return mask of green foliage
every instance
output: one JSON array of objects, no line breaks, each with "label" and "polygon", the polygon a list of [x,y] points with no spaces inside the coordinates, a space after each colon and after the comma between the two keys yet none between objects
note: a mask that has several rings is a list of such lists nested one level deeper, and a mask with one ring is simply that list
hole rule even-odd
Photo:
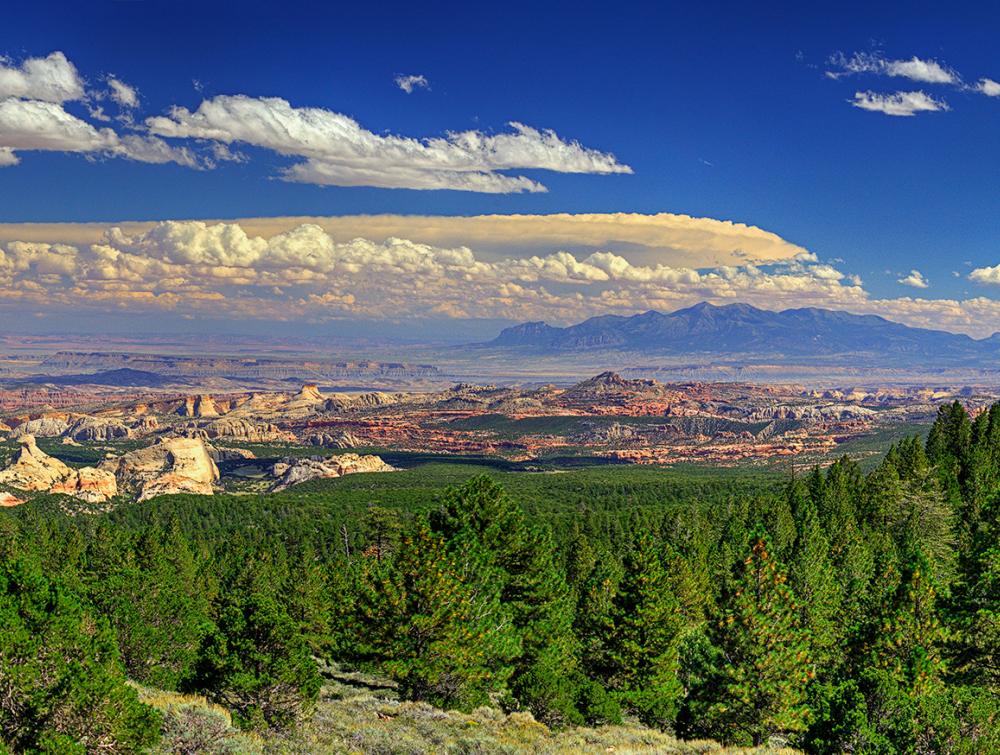
[{"label": "green foliage", "polygon": [[643,723],[661,728],[669,727],[676,714],[678,701],[683,692],[678,676],[678,641],[682,620],[678,602],[673,594],[659,554],[650,538],[644,536],[626,556],[624,564],[624,578],[619,585],[611,606],[609,633],[605,642],[610,668],[608,683],[625,709],[635,713]]},{"label": "green foliage", "polygon": [[692,691],[693,697],[701,704],[711,732],[730,743],[762,745],[772,736],[803,731],[808,721],[807,688],[815,673],[809,654],[808,637],[799,624],[799,608],[787,583],[787,575],[769,551],[766,538],[756,537],[743,564],[742,572],[723,614],[711,628],[710,639],[715,651],[709,650],[709,662],[719,666],[706,677],[709,685]]},{"label": "green foliage", "polygon": [[298,627],[274,596],[257,584],[224,596],[217,610],[216,626],[203,642],[192,686],[232,711],[241,728],[285,728],[293,724],[315,701],[321,685],[321,679]]},{"label": "green foliage", "polygon": [[16,752],[34,751],[54,753],[94,751],[130,753],[156,743],[160,719],[154,710],[139,702],[135,690],[128,686],[118,657],[114,636],[105,620],[89,613],[76,595],[44,576],[37,564],[25,558],[3,558],[0,567],[0,740]]},{"label": "green foliage", "polygon": [[372,560],[362,564],[356,600],[358,656],[377,662],[399,685],[404,696],[467,709],[486,703],[491,695],[502,691],[513,669],[510,663],[520,649],[517,635],[512,631],[510,612],[501,606],[498,584],[483,577],[484,565],[475,562],[476,554],[470,553],[467,561],[461,564],[447,549],[444,540],[423,524],[412,535],[404,538],[392,563]]},{"label": "green foliage", "polygon": [[554,724],[579,721],[579,714],[574,705],[575,693],[571,681],[576,674],[576,641],[572,633],[573,599],[563,572],[556,565],[554,548],[549,530],[528,523],[521,508],[494,481],[480,476],[461,487],[447,491],[439,510],[432,514],[431,526],[446,539],[447,546],[484,592],[496,585],[502,605],[510,611],[512,635],[521,648],[513,660],[511,691],[515,700],[544,722]]},{"label": "green foliage", "polygon": [[209,628],[208,605],[200,588],[191,551],[175,527],[166,537],[159,531],[147,532],[140,537],[132,549],[111,551],[94,548],[89,556],[90,593],[96,607],[111,619],[123,663],[130,678],[162,688],[176,689],[192,672],[202,638]]},{"label": "green foliage", "polygon": [[[522,741],[557,746],[545,727],[618,724],[624,717],[690,737],[712,737],[738,744],[788,744],[812,752],[994,752],[1000,746],[1000,404],[971,418],[961,403],[943,406],[926,439],[902,438],[866,473],[848,457],[797,480],[743,470],[663,469],[611,466],[540,475],[512,462],[494,462],[485,478],[482,459],[460,458],[391,475],[356,475],[266,496],[175,496],[104,512],[68,516],[54,498],[0,512],[0,621],[0,714],[0,729],[8,749],[64,752],[140,750],[157,739],[158,717],[137,701],[125,677],[164,688],[198,690],[230,710],[238,726],[269,730],[269,739],[310,752],[296,725],[320,742],[347,741],[316,734],[317,664],[333,660],[390,675],[415,728],[428,716],[449,717],[426,703],[469,711],[482,704],[511,712],[489,737],[455,736],[458,751]],[[185,698],[156,704],[163,713],[161,750],[253,751],[256,739],[231,729],[224,709]],[[395,752],[390,727],[366,720],[374,735],[352,733],[352,741]],[[476,712],[461,725],[492,726]]]}]

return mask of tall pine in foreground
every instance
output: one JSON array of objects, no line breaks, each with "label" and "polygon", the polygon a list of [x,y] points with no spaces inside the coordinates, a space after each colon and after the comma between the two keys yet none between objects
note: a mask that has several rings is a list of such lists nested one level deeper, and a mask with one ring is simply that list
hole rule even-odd
[{"label": "tall pine in foreground", "polygon": [[576,707],[577,643],[572,631],[573,597],[562,570],[555,564],[555,547],[548,529],[529,523],[520,507],[498,484],[486,477],[477,477],[460,487],[449,490],[444,497],[441,508],[431,516],[432,528],[444,538],[450,551],[458,561],[472,568],[471,553],[483,558],[483,577],[496,581],[503,606],[510,610],[512,628],[521,649],[514,659],[510,685],[516,704],[526,708],[542,721],[553,725],[580,722],[580,715]]},{"label": "tall pine in foreground", "polygon": [[492,695],[503,693],[512,670],[511,662],[521,647],[511,624],[510,612],[501,605],[497,583],[479,557],[470,553],[468,563],[462,564],[448,551],[441,537],[430,531],[425,523],[419,523],[415,533],[404,537],[391,563],[373,557],[363,563],[355,606],[357,625],[357,648],[362,658],[377,664],[398,682],[402,695],[444,706],[468,709],[488,703]]},{"label": "tall pine in foreground", "polygon": [[610,631],[606,646],[611,667],[609,685],[615,692],[623,708],[634,713],[644,724],[664,728],[671,725],[676,714],[677,703],[683,691],[678,676],[678,640],[682,624],[682,617],[679,604],[671,589],[660,555],[648,536],[642,536],[624,559],[624,576],[613,602]]},{"label": "tall pine in foreground", "polygon": [[814,675],[813,664],[809,656],[809,637],[800,625],[799,607],[789,587],[786,572],[771,554],[766,537],[758,535],[753,538],[750,553],[743,562],[741,573],[720,617],[711,629],[710,638],[716,650],[714,661],[719,664],[709,686],[692,692],[701,701],[710,732],[727,743],[761,745],[774,736],[786,736],[804,730],[808,721],[807,688]]}]

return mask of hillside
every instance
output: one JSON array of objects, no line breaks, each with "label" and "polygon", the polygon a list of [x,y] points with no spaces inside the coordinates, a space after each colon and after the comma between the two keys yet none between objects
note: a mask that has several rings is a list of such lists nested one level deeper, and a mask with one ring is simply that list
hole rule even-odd
[{"label": "hillside", "polygon": [[236,729],[229,712],[197,695],[187,695],[139,687],[140,698],[163,714],[163,738],[155,752],[256,753],[331,755],[344,752],[397,754],[424,753],[546,753],[553,755],[614,752],[620,755],[692,755],[738,753],[782,754],[799,752],[785,747],[728,748],[712,740],[683,740],[637,723],[591,727],[572,727],[554,730],[535,720],[531,713],[506,713],[485,706],[468,713],[438,708],[426,703],[398,700],[395,684],[383,677],[342,671],[333,665],[323,668],[324,684],[314,712],[297,728],[288,733],[265,738]]},{"label": "hillside", "polygon": [[717,306],[705,302],[670,313],[651,311],[629,317],[612,315],[591,318],[575,325],[561,328],[535,321],[507,328],[485,346],[490,349],[528,351],[545,354],[557,354],[575,351],[623,350],[676,355],[750,355],[772,359],[824,359],[846,355],[860,355],[900,362],[917,359],[936,364],[965,360],[988,360],[982,365],[995,364],[1000,357],[1000,337],[976,340],[966,335],[911,327],[873,315],[856,315],[840,311],[812,308],[789,309],[776,313],[744,304]]}]

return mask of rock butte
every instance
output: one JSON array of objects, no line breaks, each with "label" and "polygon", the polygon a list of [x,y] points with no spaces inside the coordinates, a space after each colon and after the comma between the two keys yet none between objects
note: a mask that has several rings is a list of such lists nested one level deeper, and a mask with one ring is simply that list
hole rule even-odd
[{"label": "rock butte", "polygon": [[105,470],[88,467],[73,469],[61,461],[46,454],[38,448],[34,436],[26,435],[21,438],[21,447],[13,463],[0,473],[0,483],[22,490],[61,493],[94,503],[104,502],[117,495],[117,483],[115,475]]},{"label": "rock butte", "polygon": [[314,479],[340,477],[348,474],[397,471],[396,469],[383,461],[380,457],[372,455],[363,456],[353,453],[347,453],[326,458],[319,457],[292,459],[288,459],[275,465],[271,473],[280,479],[271,487],[272,492],[278,492],[294,485]]},{"label": "rock butte", "polygon": [[120,457],[102,462],[100,468],[112,472],[125,485],[139,489],[138,501],[146,500],[155,496],[180,493],[211,495],[219,478],[219,472],[203,439],[172,437],[162,439],[148,447],[127,453]]}]

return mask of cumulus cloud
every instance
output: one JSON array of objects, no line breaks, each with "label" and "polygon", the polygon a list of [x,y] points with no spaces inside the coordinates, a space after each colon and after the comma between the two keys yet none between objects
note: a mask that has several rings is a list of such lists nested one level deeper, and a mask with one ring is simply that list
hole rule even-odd
[{"label": "cumulus cloud", "polygon": [[110,96],[113,101],[121,107],[127,109],[133,109],[138,107],[139,103],[138,93],[136,89],[113,76],[108,76],[107,81],[110,91]]},{"label": "cumulus cloud", "polygon": [[411,94],[414,90],[419,88],[430,89],[429,83],[425,76],[421,75],[397,75],[394,80],[396,85],[407,94]]},{"label": "cumulus cloud", "polygon": [[[0,167],[19,164],[18,151],[47,150],[120,157],[155,163],[172,162],[195,168],[212,168],[222,161],[246,161],[246,155],[231,148],[233,144],[244,144],[268,150],[294,160],[280,169],[279,176],[288,181],[324,185],[419,189],[447,189],[486,193],[544,192],[547,187],[533,178],[507,172],[525,170],[596,174],[633,173],[610,152],[589,148],[551,131],[512,121],[500,133],[470,130],[423,138],[374,133],[346,115],[320,108],[296,107],[279,97],[219,96],[205,100],[193,111],[176,106],[167,115],[149,117],[139,126],[133,113],[141,103],[136,88],[116,76],[105,76],[106,89],[87,91],[84,79],[62,52],[55,52],[44,58],[29,58],[18,64],[0,58]],[[99,103],[109,99],[119,106],[119,120],[129,131],[119,132],[105,125],[112,121]],[[425,76],[404,74],[395,80],[403,91],[429,87]],[[72,100],[89,114],[90,122],[63,107]]]},{"label": "cumulus cloud", "polygon": [[156,163],[173,162],[190,167],[200,167],[200,162],[190,150],[184,147],[173,147],[157,137],[138,135],[120,136],[111,128],[98,128],[66,111],[61,104],[44,101],[10,98],[0,100],[0,166],[18,164],[17,151],[55,151],[124,157],[143,162]]},{"label": "cumulus cloud", "polygon": [[909,59],[888,59],[876,53],[855,53],[849,58],[842,53],[835,53],[828,61],[833,70],[827,71],[827,77],[836,79],[853,74],[871,74],[902,78],[922,83],[941,84],[959,84],[962,78],[952,69],[930,59],[922,59],[916,56]]},{"label": "cumulus cloud", "polygon": [[137,230],[133,227],[108,227],[93,244],[77,244],[24,240],[0,243],[0,308],[16,308],[21,314],[55,310],[142,313],[166,311],[193,317],[321,321],[333,319],[396,320],[403,318],[495,318],[511,320],[541,319],[556,323],[574,322],[596,314],[629,314],[650,309],[671,310],[700,301],[745,302],[772,309],[796,306],[820,306],[875,313],[915,325],[950,328],[980,335],[990,334],[1000,316],[1000,302],[984,298],[963,301],[916,299],[872,299],[857,279],[805,252],[779,261],[702,267],[639,263],[606,249],[578,255],[555,247],[544,253],[516,257],[483,255],[469,246],[428,244],[394,236],[377,241],[360,237],[340,241],[315,223],[300,223],[264,238],[237,223],[166,221]]},{"label": "cumulus cloud", "polygon": [[438,246],[396,237],[375,241],[361,237],[338,242],[316,224],[302,224],[267,238],[247,233],[239,224],[167,220],[137,234],[112,226],[97,243],[81,246],[34,241],[12,241],[1,246],[0,277],[15,294],[5,299],[0,287],[0,302],[32,300],[70,307],[150,309],[187,307],[214,316],[271,318],[275,319],[349,317],[376,319],[453,316],[506,318],[545,317],[567,321],[597,312],[670,307],[683,301],[706,298],[758,301],[857,301],[862,291],[832,267],[818,263],[808,254],[764,266],[749,264],[706,269],[636,264],[613,252],[599,251],[581,257],[559,249],[545,254],[485,260],[466,245]]},{"label": "cumulus cloud", "polygon": [[990,78],[982,78],[975,86],[976,90],[989,97],[996,97],[1000,96],[1000,83]]},{"label": "cumulus cloud", "polygon": [[1000,265],[995,265],[997,266],[977,268],[971,271],[968,277],[971,280],[978,283],[992,285],[1000,285]]},{"label": "cumulus cloud", "polygon": [[918,288],[925,289],[929,287],[929,282],[919,270],[912,269],[908,274],[898,279],[897,282],[903,285]]},{"label": "cumulus cloud", "polygon": [[[469,246],[485,259],[544,255],[557,248],[585,256],[594,251],[613,251],[638,264],[697,268],[772,263],[810,256],[806,249],[762,228],[735,222],[667,213],[650,214],[628,213],[561,213],[536,215],[426,216],[399,215],[247,218],[235,221],[250,235],[268,238],[302,225],[315,225],[336,241],[345,242],[360,237],[381,241],[390,238],[403,238],[440,247]],[[97,224],[58,223],[54,224],[0,224],[0,240],[32,240],[84,245],[100,242],[108,226]],[[136,222],[122,225],[128,235],[140,235],[155,227],[153,222]]]},{"label": "cumulus cloud", "polygon": [[0,98],[13,97],[29,99],[56,104],[84,98],[85,92],[85,83],[75,67],[62,52],[54,52],[43,58],[28,58],[19,65],[14,65],[12,61],[0,58]]},{"label": "cumulus cloud", "polygon": [[942,100],[936,99],[922,91],[900,92],[889,94],[878,93],[871,91],[860,91],[855,93],[852,103],[855,107],[892,116],[912,116],[919,112],[936,112],[949,110],[947,103]]},{"label": "cumulus cloud", "polygon": [[449,132],[445,137],[421,138],[374,134],[348,116],[320,108],[294,108],[286,99],[225,95],[203,101],[195,112],[176,106],[168,116],[151,117],[145,121],[151,133],[165,138],[204,139],[226,144],[241,143],[268,149],[285,156],[305,158],[282,171],[286,180],[327,185],[422,189],[452,189],[493,193],[544,191],[544,186],[523,176],[508,176],[497,171],[524,169],[538,169],[567,173],[632,173],[631,167],[619,163],[612,154],[587,148],[574,141],[566,141],[551,130],[542,131],[513,121],[508,132],[490,135],[479,131]]},{"label": "cumulus cloud", "polygon": [[821,306],[876,313],[913,324],[951,328],[984,335],[995,329],[1000,303],[986,298],[973,300],[871,299],[858,280],[806,252],[776,262],[705,267],[637,263],[609,250],[577,255],[557,248],[538,255],[488,258],[466,245],[435,245],[402,238],[337,240],[317,224],[303,223],[264,238],[235,223],[167,220],[139,231],[126,227],[109,227],[94,244],[71,244],[25,240],[0,243],[0,307],[16,307],[21,314],[56,309],[144,313],[167,311],[194,317],[277,320],[497,318],[510,320],[541,319],[564,324],[598,314],[629,314],[650,309],[669,310],[701,301],[752,303],[762,307]]}]

